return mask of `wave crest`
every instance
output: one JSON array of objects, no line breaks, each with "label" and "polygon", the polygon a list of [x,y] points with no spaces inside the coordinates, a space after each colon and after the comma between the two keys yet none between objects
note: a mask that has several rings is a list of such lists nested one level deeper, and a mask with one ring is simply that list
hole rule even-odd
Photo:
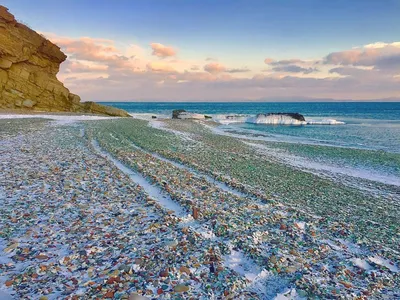
[{"label": "wave crest", "polygon": [[275,114],[271,113],[272,114],[259,114],[255,116],[231,115],[219,115],[214,117],[214,121],[222,124],[245,123],[257,124],[270,125],[290,125],[294,126],[309,125],[342,125],[346,123],[333,119],[308,120],[294,116],[294,114],[289,114],[279,113]]}]

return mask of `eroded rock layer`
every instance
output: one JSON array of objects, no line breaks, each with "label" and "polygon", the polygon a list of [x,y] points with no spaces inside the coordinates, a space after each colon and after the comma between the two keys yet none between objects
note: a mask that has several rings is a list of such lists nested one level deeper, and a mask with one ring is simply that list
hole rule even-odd
[{"label": "eroded rock layer", "polygon": [[8,12],[8,9],[0,5],[0,109],[10,109],[58,112],[73,112],[94,113],[119,116],[130,116],[126,112],[122,110],[93,103],[81,103],[79,96],[72,93],[56,78],[60,65],[67,57],[60,49],[59,47],[25,25],[18,22],[11,13]]}]

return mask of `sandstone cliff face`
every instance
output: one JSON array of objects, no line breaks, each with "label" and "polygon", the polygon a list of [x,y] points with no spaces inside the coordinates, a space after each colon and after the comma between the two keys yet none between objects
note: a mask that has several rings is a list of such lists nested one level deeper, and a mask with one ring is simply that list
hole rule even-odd
[{"label": "sandstone cliff face", "polygon": [[0,109],[13,109],[58,112],[81,112],[102,114],[118,116],[129,116],[125,111],[91,102],[81,103],[79,96],[71,93],[56,77],[60,65],[67,57],[60,49],[60,48],[26,26],[16,21],[13,15],[8,12],[8,9],[0,5]]}]

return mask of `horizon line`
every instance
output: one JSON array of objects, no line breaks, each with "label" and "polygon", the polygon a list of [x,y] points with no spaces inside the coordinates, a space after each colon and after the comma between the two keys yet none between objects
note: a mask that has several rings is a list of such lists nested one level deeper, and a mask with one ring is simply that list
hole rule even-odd
[{"label": "horizon line", "polygon": [[350,103],[400,103],[400,99],[387,99],[355,100],[350,99],[342,100],[333,99],[331,100],[327,99],[315,100],[308,100],[302,101],[290,100],[286,101],[256,100],[241,100],[227,101],[215,100],[217,101],[209,100],[181,100],[177,101],[163,100],[100,100],[102,101],[93,100],[93,102],[100,103],[336,103],[334,102],[341,103],[345,102]]}]

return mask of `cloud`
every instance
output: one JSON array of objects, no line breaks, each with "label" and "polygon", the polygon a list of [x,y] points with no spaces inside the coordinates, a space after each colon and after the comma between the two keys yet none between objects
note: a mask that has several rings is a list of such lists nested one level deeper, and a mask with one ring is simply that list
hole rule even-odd
[{"label": "cloud", "polygon": [[207,82],[214,81],[218,79],[218,75],[216,74],[212,74],[208,72],[190,72],[186,71],[178,75],[178,79],[181,80],[192,82]]},{"label": "cloud", "polygon": [[283,66],[279,66],[272,68],[273,71],[280,72],[299,73],[308,74],[319,71],[318,69],[309,67],[310,68],[306,68],[295,65],[285,65]]},{"label": "cloud", "polygon": [[398,54],[396,54],[384,57],[379,58],[376,60],[375,67],[377,69],[389,71],[398,72],[400,69],[400,53]]},{"label": "cloud", "polygon": [[49,39],[56,44],[61,48],[68,54],[70,54],[70,58],[92,61],[106,61],[112,59],[118,51],[115,47],[113,41],[104,39],[95,39],[87,37],[83,37],[76,39],[62,37],[50,36]]},{"label": "cloud", "polygon": [[215,74],[219,73],[224,72],[226,71],[226,67],[219,63],[215,62],[204,65],[204,69],[205,71],[211,73],[211,74]]},{"label": "cloud", "polygon": [[[315,61],[305,61],[298,58],[279,60],[266,58],[264,62],[268,65],[268,73],[257,74],[257,65],[250,68],[234,65],[230,66],[210,60],[205,63],[204,59],[190,60],[174,58],[176,51],[169,46],[155,47],[158,54],[153,54],[146,50],[146,46],[116,43],[112,40],[86,37],[80,38],[60,37],[53,34],[50,39],[58,44],[69,57],[61,66],[58,76],[72,92],[79,94],[84,101],[93,100],[172,100],[176,101],[195,100],[211,100],[215,101],[289,97],[312,97],[354,99],[382,98],[400,96],[399,85],[400,80],[399,57],[400,43],[374,43],[358,48],[350,49],[328,54],[319,60],[318,71]],[[171,48],[173,52],[165,50],[165,48]]]},{"label": "cloud", "polygon": [[[319,71],[318,69],[314,67],[309,67],[315,64],[312,62],[307,62],[300,59],[294,59],[278,60],[274,60],[270,58],[265,58],[264,63],[269,65],[273,67],[272,69],[262,70],[265,72],[272,72],[270,71],[277,72],[294,73],[309,74],[314,73]],[[303,66],[299,66],[298,64],[302,65]]]},{"label": "cloud", "polygon": [[382,69],[389,70],[398,69],[400,66],[400,42],[388,43],[379,42],[366,45],[364,47],[348,50],[330,53],[325,57],[324,62],[326,64],[349,66],[372,66],[377,69]]},{"label": "cloud", "polygon": [[238,68],[227,68],[223,65],[220,63],[214,62],[206,64],[203,68],[204,70],[205,71],[212,74],[229,73],[243,73],[250,72],[250,69],[246,68],[248,67]]},{"label": "cloud", "polygon": [[176,55],[176,50],[173,48],[169,46],[164,46],[163,44],[157,43],[151,43],[150,45],[152,49],[153,50],[152,55],[163,58],[174,56]]},{"label": "cloud", "polygon": [[154,72],[169,73],[175,73],[176,71],[170,64],[158,61],[154,61],[156,62],[151,62],[147,64],[147,69],[150,71]]},{"label": "cloud", "polygon": [[374,49],[384,48],[388,46],[399,47],[400,47],[400,42],[387,43],[383,42],[375,42],[377,43],[373,43],[365,45],[364,48],[376,48]]},{"label": "cloud", "polygon": [[271,59],[266,59],[263,61],[267,64],[275,66],[284,65],[288,65],[301,63],[305,63],[305,61],[298,59],[293,59],[285,60],[275,61]]},{"label": "cloud", "polygon": [[91,80],[77,80],[83,99],[93,98],[97,94],[97,100],[104,100],[115,99],[118,92],[118,100],[170,100],[179,101],[204,100],[213,101],[273,98],[279,98],[283,97],[295,99],[299,97],[357,99],[383,98],[396,95],[400,96],[398,90],[398,81],[390,81],[384,80],[375,82],[358,78],[302,78],[291,76],[287,76],[280,78],[273,78],[261,75],[250,78],[219,77],[218,75],[205,72],[188,72],[165,76],[163,73],[143,72],[127,77],[113,77]]},{"label": "cloud", "polygon": [[217,61],[217,59],[216,58],[208,57],[204,60],[207,61]]},{"label": "cloud", "polygon": [[236,68],[228,69],[224,72],[231,73],[244,73],[252,71],[246,67],[243,68]]},{"label": "cloud", "polygon": [[333,68],[329,70],[329,73],[335,73],[339,75],[343,78],[351,78],[359,82],[360,82],[385,81],[390,81],[390,78],[387,78],[387,75],[379,74],[381,72],[373,69],[361,69],[357,67],[347,66],[341,66],[339,67]]},{"label": "cloud", "polygon": [[61,65],[65,73],[83,73],[90,72],[107,71],[108,69],[108,65],[91,64],[87,62],[72,61],[68,60]]},{"label": "cloud", "polygon": [[139,47],[132,45],[128,48],[130,56],[126,56],[123,52],[117,49],[113,40],[96,38],[85,37],[77,38],[61,37],[51,33],[45,33],[45,36],[58,45],[68,56],[66,64],[69,62],[69,68],[61,66],[63,70],[74,72],[91,72],[109,70],[121,70],[121,69],[134,71],[138,69],[137,61],[131,51],[135,48],[137,51]]}]

